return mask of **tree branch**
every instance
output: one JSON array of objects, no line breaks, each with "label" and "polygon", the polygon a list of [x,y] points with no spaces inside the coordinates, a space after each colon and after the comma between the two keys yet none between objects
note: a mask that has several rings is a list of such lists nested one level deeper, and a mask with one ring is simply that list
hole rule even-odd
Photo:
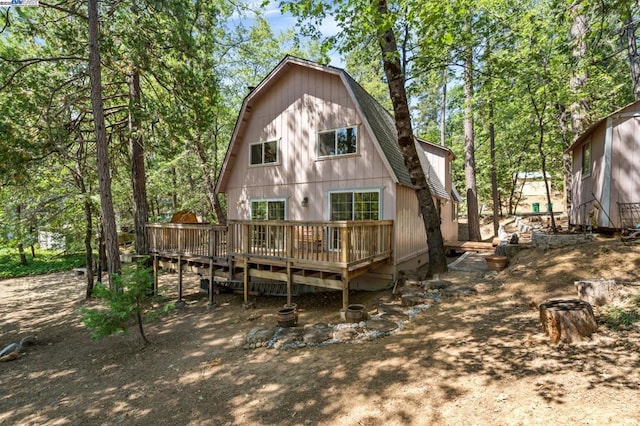
[{"label": "tree branch", "polygon": [[74,10],[67,9],[57,5],[50,4],[45,2],[39,1],[39,5],[63,12],[77,17],[84,20],[84,21],[88,21],[88,17]]}]

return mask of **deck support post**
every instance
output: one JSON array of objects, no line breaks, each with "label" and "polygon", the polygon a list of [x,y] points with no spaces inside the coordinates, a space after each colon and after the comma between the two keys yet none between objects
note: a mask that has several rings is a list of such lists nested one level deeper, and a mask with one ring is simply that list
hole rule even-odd
[{"label": "deck support post", "polygon": [[344,269],[342,273],[343,289],[343,310],[346,311],[348,307],[349,303],[349,280],[348,269]]},{"label": "deck support post", "polygon": [[178,269],[178,301],[180,302],[182,301],[183,291],[183,285],[182,256],[178,254],[178,261],[177,265]]},{"label": "deck support post", "polygon": [[158,291],[159,271],[159,257],[155,254],[153,257],[153,295],[158,296]]},{"label": "deck support post", "polygon": [[209,266],[209,283],[208,287],[209,305],[214,305],[214,298],[213,294],[214,286],[214,266],[213,257],[208,260],[210,261]]},{"label": "deck support post", "polygon": [[243,285],[244,295],[244,302],[247,303],[248,301],[248,286],[249,276],[248,263],[248,259],[245,258],[244,261]]},{"label": "deck support post", "polygon": [[293,279],[292,275],[292,271],[291,262],[287,262],[287,304],[291,306],[292,300],[292,279]]}]

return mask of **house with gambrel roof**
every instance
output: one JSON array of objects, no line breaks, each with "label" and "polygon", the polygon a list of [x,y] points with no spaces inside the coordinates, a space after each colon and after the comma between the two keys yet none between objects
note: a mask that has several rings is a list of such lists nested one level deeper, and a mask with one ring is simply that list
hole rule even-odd
[{"label": "house with gambrel roof", "polygon": [[[414,268],[426,262],[428,254],[426,236],[416,194],[398,144],[394,118],[344,70],[293,57],[287,56],[245,97],[215,190],[227,195],[228,221],[285,221],[302,222],[325,221],[392,221],[392,258],[351,282],[351,287],[372,288],[376,282],[392,283],[401,270]],[[416,145],[441,217],[441,227],[444,240],[457,240],[457,199],[453,197],[451,165],[455,156],[448,148],[415,138]],[[327,248],[332,244],[332,235],[313,235],[314,243]]]}]

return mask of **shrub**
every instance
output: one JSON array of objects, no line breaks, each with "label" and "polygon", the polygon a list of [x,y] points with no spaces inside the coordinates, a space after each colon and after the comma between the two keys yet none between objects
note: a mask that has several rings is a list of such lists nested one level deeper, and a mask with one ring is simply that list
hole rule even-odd
[{"label": "shrub", "polygon": [[174,306],[173,302],[152,310],[154,298],[149,296],[152,283],[152,274],[150,269],[143,267],[143,262],[124,269],[121,275],[114,276],[114,284],[111,288],[99,283],[94,290],[93,296],[105,304],[99,308],[81,308],[82,321],[91,332],[91,338],[97,339],[116,334],[126,334],[130,323],[135,321],[141,336],[145,343],[149,343],[144,331],[143,325],[144,319],[150,320],[158,315],[170,311]]}]

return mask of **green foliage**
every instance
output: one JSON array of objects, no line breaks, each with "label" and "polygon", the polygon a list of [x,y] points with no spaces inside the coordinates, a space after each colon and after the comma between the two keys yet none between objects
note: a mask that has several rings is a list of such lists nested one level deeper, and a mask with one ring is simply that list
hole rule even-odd
[{"label": "green foliage", "polygon": [[148,343],[143,328],[144,319],[150,320],[174,308],[173,302],[163,305],[156,309],[152,309],[154,298],[149,296],[149,291],[152,285],[152,271],[139,264],[124,269],[121,275],[114,276],[114,288],[109,288],[100,283],[95,288],[93,293],[94,297],[102,301],[104,305],[99,308],[82,308],[80,312],[82,316],[82,321],[91,332],[91,339],[98,339],[117,334],[126,334],[131,323],[137,322],[139,332],[143,340]]},{"label": "green foliage", "polygon": [[29,251],[27,255],[28,261],[27,265],[21,265],[18,250],[14,248],[4,248],[0,250],[0,279],[11,278],[34,275],[39,275],[68,270],[78,267],[84,266],[85,258],[85,254],[81,253],[65,254],[55,251],[39,249],[35,251],[36,257],[32,258]]},{"label": "green foliage", "polygon": [[640,296],[635,297],[629,306],[625,308],[617,307],[603,315],[603,321],[605,326],[610,329],[619,331],[622,330],[626,330],[630,329],[632,325],[640,321]]}]

